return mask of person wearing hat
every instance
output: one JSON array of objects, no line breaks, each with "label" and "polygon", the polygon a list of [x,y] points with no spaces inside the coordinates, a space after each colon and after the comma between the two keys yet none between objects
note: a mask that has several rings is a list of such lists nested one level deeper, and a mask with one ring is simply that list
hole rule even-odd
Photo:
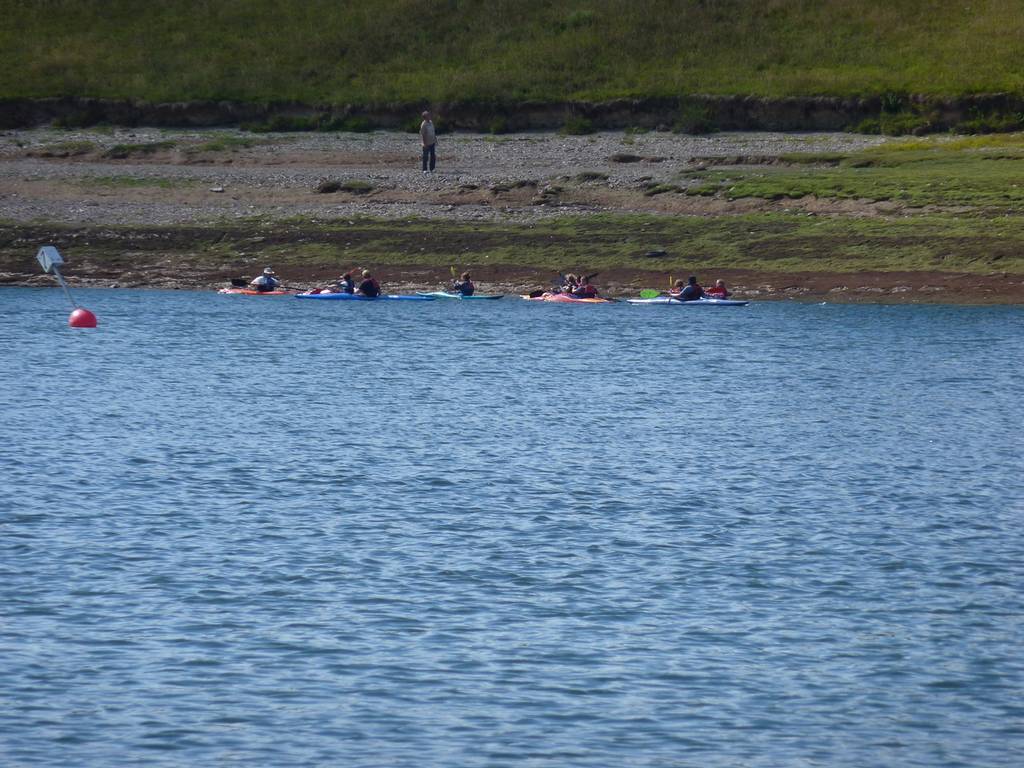
[{"label": "person wearing hat", "polygon": [[472,296],[475,290],[475,286],[471,279],[470,273],[468,272],[461,273],[460,280],[454,282],[453,287],[454,291],[464,296]]},{"label": "person wearing hat", "polygon": [[377,298],[381,293],[380,285],[372,276],[369,270],[363,269],[361,276],[363,278],[356,290],[356,294],[372,298]]},{"label": "person wearing hat", "polygon": [[269,266],[264,269],[262,274],[250,282],[250,286],[259,292],[269,292],[273,291],[280,286],[280,282],[275,276],[273,269]]},{"label": "person wearing hat", "polygon": [[420,126],[420,132],[422,152],[422,173],[428,172],[428,160],[429,162],[429,171],[433,172],[435,168],[436,156],[435,148],[436,146],[436,134],[434,125],[429,111],[424,111],[421,115],[423,119]]}]

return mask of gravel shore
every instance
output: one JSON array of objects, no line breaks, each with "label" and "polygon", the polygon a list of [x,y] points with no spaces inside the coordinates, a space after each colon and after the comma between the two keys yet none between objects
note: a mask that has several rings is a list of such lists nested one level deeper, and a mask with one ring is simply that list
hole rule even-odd
[{"label": "gravel shore", "polygon": [[[398,133],[346,134],[253,134],[230,130],[163,131],[118,129],[77,131],[39,129],[0,133],[0,219],[10,222],[52,222],[57,224],[162,225],[215,223],[241,219],[376,217],[522,221],[614,211],[682,212],[642,196],[639,185],[673,181],[681,171],[709,160],[725,158],[773,158],[793,152],[850,152],[885,142],[884,138],[849,134],[732,133],[700,137],[655,132],[633,135],[616,132],[577,137],[545,133],[504,136],[463,134],[439,136],[437,171],[426,175],[420,171],[418,136]],[[365,183],[369,188],[359,193],[316,194],[317,185],[326,180]],[[710,204],[705,200],[692,200],[696,212]]]}]

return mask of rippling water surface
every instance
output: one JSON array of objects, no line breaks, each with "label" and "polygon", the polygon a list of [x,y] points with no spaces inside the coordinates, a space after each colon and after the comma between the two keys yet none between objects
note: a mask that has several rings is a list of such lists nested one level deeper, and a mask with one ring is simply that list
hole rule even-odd
[{"label": "rippling water surface", "polygon": [[765,304],[739,309],[541,305],[524,302],[342,304],[169,292],[78,292],[102,323],[97,331],[71,331],[63,296],[54,290],[2,289],[0,293],[0,478],[0,753],[10,765],[683,766],[1018,766],[1024,751],[1024,439],[1024,309],[1013,308],[889,307]]}]

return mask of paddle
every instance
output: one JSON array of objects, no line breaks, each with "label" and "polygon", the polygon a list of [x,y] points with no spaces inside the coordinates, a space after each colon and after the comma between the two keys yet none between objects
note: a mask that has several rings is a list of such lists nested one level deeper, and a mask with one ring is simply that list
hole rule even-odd
[{"label": "paddle", "polygon": [[645,299],[657,298],[657,297],[668,294],[671,298],[675,298],[672,294],[672,289],[675,287],[673,278],[670,274],[669,279],[669,291],[661,291],[654,289],[644,289],[640,291],[640,298]]},{"label": "paddle", "polygon": [[544,295],[544,294],[548,292],[542,289],[537,289],[539,290],[531,291],[526,295],[530,298],[538,298]]}]

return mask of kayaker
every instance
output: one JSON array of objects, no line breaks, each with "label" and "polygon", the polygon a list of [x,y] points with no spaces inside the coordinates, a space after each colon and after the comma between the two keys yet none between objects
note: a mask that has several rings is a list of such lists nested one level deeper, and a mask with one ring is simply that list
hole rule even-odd
[{"label": "kayaker", "polygon": [[[691,301],[698,300],[704,296],[704,292],[701,286],[699,285],[695,276],[689,276],[687,285],[681,290],[676,298],[682,301]],[[681,284],[681,281],[676,281],[677,286]]]},{"label": "kayaker", "polygon": [[264,269],[262,274],[250,282],[250,286],[259,292],[270,292],[275,290],[280,285],[280,281],[275,277],[275,273],[272,268],[268,266]]},{"label": "kayaker", "polygon": [[355,292],[355,284],[351,272],[347,272],[339,278],[337,285],[336,283],[337,292],[341,293],[352,294]]},{"label": "kayaker", "polygon": [[454,282],[453,287],[454,291],[464,296],[472,296],[475,290],[475,286],[471,279],[470,272],[463,272],[461,275],[459,280]]},{"label": "kayaker", "polygon": [[377,298],[381,293],[380,285],[372,276],[369,270],[364,269],[361,274],[362,280],[355,291],[356,294],[365,296],[369,298]]},{"label": "kayaker", "polygon": [[722,279],[717,279],[714,287],[707,290],[705,294],[710,297],[720,299],[725,299],[731,295]]},{"label": "kayaker", "polygon": [[589,277],[584,276],[579,279],[579,283],[575,290],[571,291],[571,295],[578,298],[598,298],[599,296],[597,289],[592,285],[591,285]]},{"label": "kayaker", "polygon": [[579,286],[579,282],[577,276],[571,273],[560,275],[560,282],[553,293],[563,293],[572,294]]}]

